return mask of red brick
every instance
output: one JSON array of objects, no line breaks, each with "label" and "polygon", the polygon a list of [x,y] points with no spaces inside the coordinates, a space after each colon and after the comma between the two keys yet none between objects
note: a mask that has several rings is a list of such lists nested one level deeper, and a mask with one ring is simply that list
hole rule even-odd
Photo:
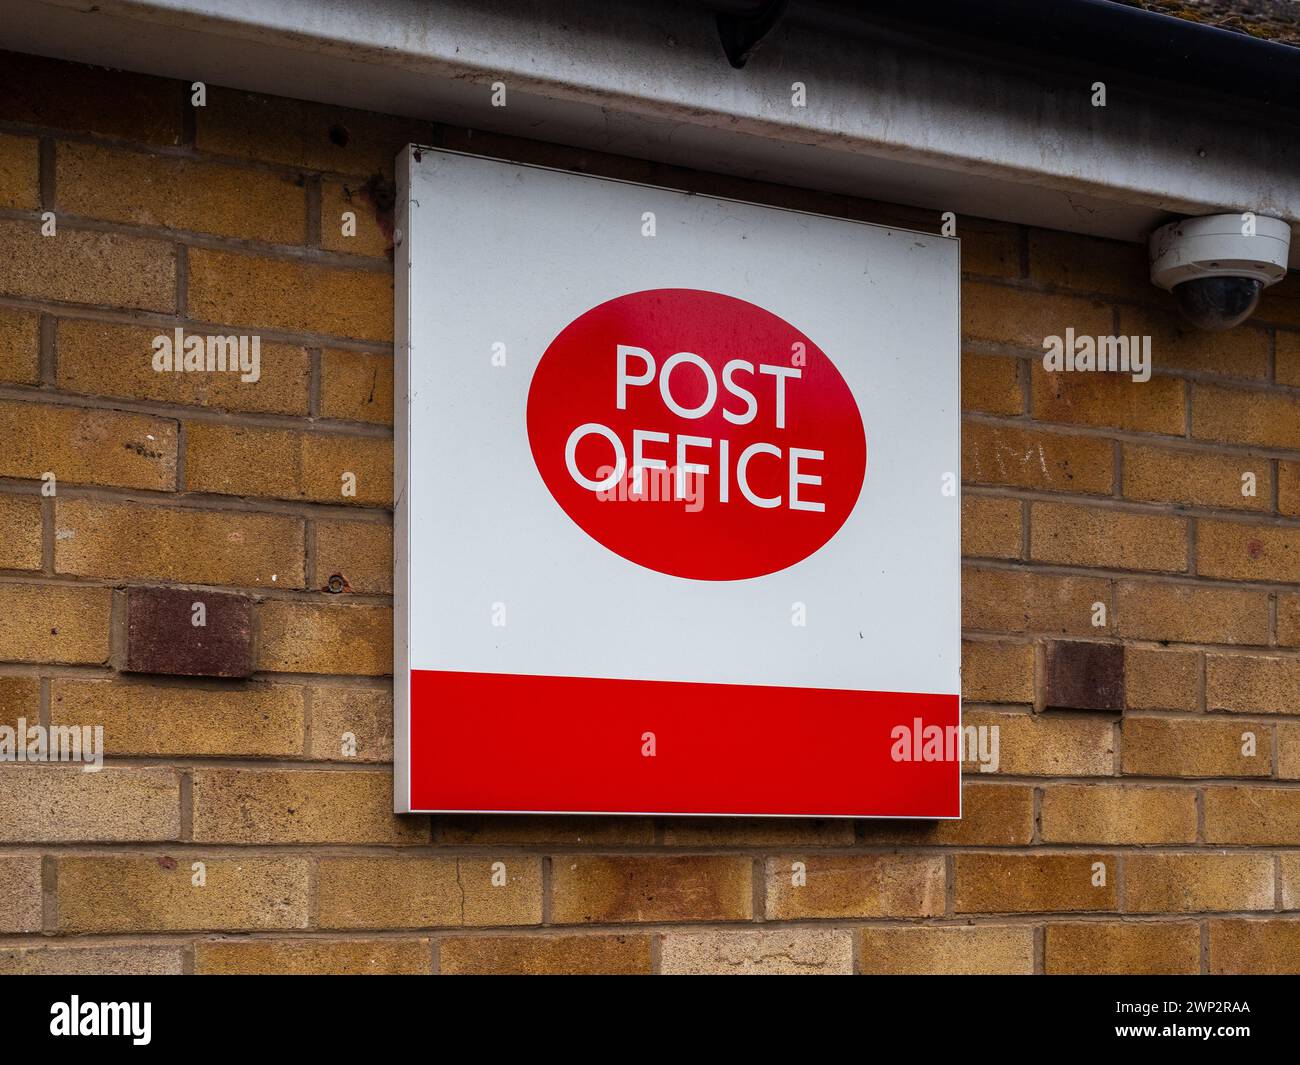
[{"label": "red brick", "polygon": [[1046,677],[1044,700],[1046,708],[1123,711],[1125,704],[1125,649],[1123,645],[1084,641],[1049,640],[1046,647]]},{"label": "red brick", "polygon": [[[133,672],[236,678],[248,677],[252,671],[252,603],[246,596],[208,591],[148,588],[130,588],[126,593],[127,635],[127,670]],[[203,626],[195,626],[195,607],[203,606]]]}]

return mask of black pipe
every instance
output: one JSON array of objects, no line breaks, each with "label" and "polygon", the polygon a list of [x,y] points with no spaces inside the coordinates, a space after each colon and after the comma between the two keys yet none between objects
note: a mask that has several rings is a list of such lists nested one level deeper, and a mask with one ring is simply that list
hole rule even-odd
[{"label": "black pipe", "polygon": [[[786,21],[808,24],[841,36],[871,36],[926,43],[965,54],[1012,61],[1021,66],[1040,67],[1068,64],[1082,71],[1123,71],[1139,79],[1251,105],[1276,118],[1300,115],[1300,48],[1107,0],[793,0],[785,14]],[[762,1],[713,0],[707,7],[739,10],[762,8]]]}]

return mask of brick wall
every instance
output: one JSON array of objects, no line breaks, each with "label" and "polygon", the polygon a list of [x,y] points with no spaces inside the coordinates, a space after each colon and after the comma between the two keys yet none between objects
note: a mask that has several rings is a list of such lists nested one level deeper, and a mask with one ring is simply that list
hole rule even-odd
[{"label": "brick wall", "polygon": [[[1300,968],[1300,279],[1279,285],[1249,324],[1218,337],[1181,329],[1136,247],[964,218],[963,669],[967,722],[1001,726],[1000,771],[967,775],[964,819],[946,823],[394,816],[391,812],[392,267],[387,255],[392,156],[411,140],[932,230],[936,215],[212,87],[203,109],[175,82],[8,55],[0,76],[0,722],[104,723],[110,759],[101,773],[65,766],[0,765],[0,971],[315,972],[864,972],[1295,971]],[[126,673],[130,590],[163,586],[234,591],[252,600],[252,677],[218,680]],[[263,343],[261,382],[152,371],[150,339],[179,325],[198,333],[258,332]],[[1151,380],[1042,372],[1042,337],[1065,331],[1152,335],[1157,373]],[[357,236],[339,236],[342,211],[357,212]],[[341,471],[357,474],[356,497],[340,497]],[[791,887],[791,862],[806,863],[807,886]],[[39,232],[45,210],[56,212],[56,236]],[[340,753],[343,732],[356,734],[356,756]],[[1242,473],[1255,474],[1257,494],[1242,496]]]}]

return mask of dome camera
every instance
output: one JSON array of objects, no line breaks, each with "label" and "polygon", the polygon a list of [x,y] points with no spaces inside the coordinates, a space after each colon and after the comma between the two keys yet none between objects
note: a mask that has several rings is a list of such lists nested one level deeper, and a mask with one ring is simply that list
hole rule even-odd
[{"label": "dome camera", "polygon": [[1254,311],[1264,288],[1283,279],[1286,275],[1291,228],[1284,220],[1247,213],[1206,216],[1171,223],[1156,230],[1150,238],[1151,281],[1159,287],[1171,291],[1183,316],[1200,328],[1215,330],[1229,329],[1245,320]]}]

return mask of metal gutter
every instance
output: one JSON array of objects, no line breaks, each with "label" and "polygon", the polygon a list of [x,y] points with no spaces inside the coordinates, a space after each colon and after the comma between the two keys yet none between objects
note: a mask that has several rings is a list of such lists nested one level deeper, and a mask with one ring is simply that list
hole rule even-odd
[{"label": "metal gutter", "polygon": [[[1148,79],[1120,72],[1108,81],[1108,107],[1091,107],[1089,70],[1025,53],[1025,40],[1004,42],[1005,50],[972,45],[976,5],[952,1],[950,26],[929,2],[921,15],[895,0],[880,0],[867,27],[855,5],[797,0],[740,70],[730,66],[720,44],[714,9],[684,0],[559,0],[545,4],[511,0],[102,0],[6,0],[0,47],[509,134],[826,191],[1136,241],[1171,216],[1247,209],[1300,221],[1300,141],[1254,110],[1228,100],[1188,106],[1189,92],[1159,94]],[[1055,0],[1045,8],[1119,16],[1098,0]],[[489,86],[500,78],[509,83],[509,107],[492,107]],[[792,107],[792,83],[807,85],[808,107]],[[1067,22],[1050,47],[1063,48],[1075,23]],[[1013,34],[1008,15],[984,31]]]},{"label": "metal gutter", "polygon": [[999,57],[1033,67],[1059,67],[1064,63],[1081,70],[1121,72],[1141,79],[1153,89],[1159,84],[1282,115],[1300,114],[1300,48],[1108,0],[928,0],[923,5],[910,0],[874,0],[870,3],[797,3],[786,16],[833,32],[892,37],[897,40],[948,47],[988,59]]}]

